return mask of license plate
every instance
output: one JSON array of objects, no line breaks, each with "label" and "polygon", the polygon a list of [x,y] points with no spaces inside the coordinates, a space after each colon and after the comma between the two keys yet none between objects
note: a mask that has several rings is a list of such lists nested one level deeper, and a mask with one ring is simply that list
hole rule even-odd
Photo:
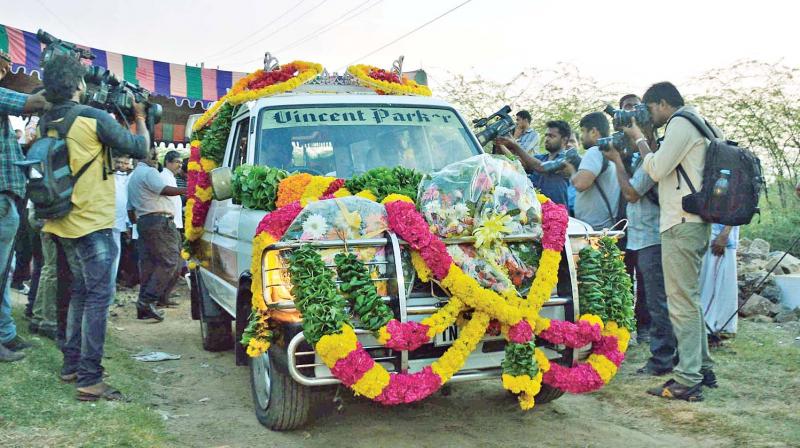
[{"label": "license plate", "polygon": [[458,328],[455,324],[446,329],[441,333],[435,335],[434,340],[434,346],[443,346],[452,345],[458,337]]}]

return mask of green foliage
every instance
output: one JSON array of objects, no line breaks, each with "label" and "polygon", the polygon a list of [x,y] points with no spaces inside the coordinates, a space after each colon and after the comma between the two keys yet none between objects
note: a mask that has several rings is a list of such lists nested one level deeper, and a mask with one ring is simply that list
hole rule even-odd
[{"label": "green foliage", "polygon": [[632,331],[636,329],[633,311],[633,285],[630,277],[626,272],[622,253],[613,238],[605,237],[600,240],[600,250],[588,246],[580,251],[578,267],[579,295],[581,306],[581,312],[595,314],[602,318],[605,322],[614,321]]},{"label": "green foliage", "polygon": [[219,108],[219,111],[208,129],[203,132],[203,137],[201,143],[201,156],[215,161],[217,165],[221,165],[225,152],[225,150],[231,128],[231,124],[234,107],[227,103]]},{"label": "green foliage", "polygon": [[378,330],[394,317],[391,309],[386,305],[378,294],[369,272],[364,264],[360,262],[353,253],[341,253],[336,255],[334,259],[340,281],[340,288],[345,297],[349,300],[354,311],[364,328],[374,332]]},{"label": "green foliage", "polygon": [[523,344],[515,343],[508,343],[505,348],[505,355],[501,365],[504,374],[508,374],[513,376],[528,375],[532,378],[537,374],[538,366],[534,356],[535,342],[531,341]]},{"label": "green foliage", "polygon": [[343,325],[348,322],[349,317],[344,311],[346,304],[345,300],[337,291],[332,271],[327,269],[317,250],[313,249],[310,245],[305,245],[292,252],[288,259],[292,285],[292,293],[295,299],[295,304],[303,316],[303,329],[305,337],[312,345],[317,343],[322,336],[339,332]]},{"label": "green foliage", "polygon": [[345,186],[351,193],[355,194],[363,190],[370,190],[377,198],[379,202],[389,195],[394,193],[405,195],[413,199],[417,197],[417,189],[424,175],[412,169],[410,169],[399,166],[391,168],[381,167],[372,169],[361,175],[356,176],[346,181]]},{"label": "green foliage", "polygon": [[256,210],[273,211],[277,197],[278,187],[279,182],[289,175],[286,171],[275,168],[264,166],[254,166],[246,164],[238,166],[234,172],[232,182],[233,196],[234,202],[241,204],[247,208]]},{"label": "green foliage", "polygon": [[602,265],[602,255],[600,251],[588,245],[579,252],[579,260],[577,270],[577,277],[579,289],[579,296],[582,313],[588,313],[602,316],[605,312],[605,304],[604,293],[602,287],[603,282]]},{"label": "green foliage", "polygon": [[[766,240],[770,243],[772,251],[786,251],[798,234],[800,227],[800,201],[795,197],[788,197],[785,206],[781,205],[779,199],[775,197],[774,191],[778,189],[777,185],[771,184],[770,189],[771,200],[767,200],[767,196],[763,195],[759,204],[761,208],[761,214],[756,216],[750,224],[740,228],[740,237],[752,239],[759,238]],[[794,256],[800,257],[800,243],[789,252]]]}]

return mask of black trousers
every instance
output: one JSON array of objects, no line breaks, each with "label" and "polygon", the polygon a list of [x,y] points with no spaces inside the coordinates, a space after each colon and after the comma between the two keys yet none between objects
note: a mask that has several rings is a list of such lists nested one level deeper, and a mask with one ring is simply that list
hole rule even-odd
[{"label": "black trousers", "polygon": [[137,222],[139,249],[140,288],[138,300],[140,304],[166,302],[177,280],[179,270],[181,266],[180,249],[180,238],[172,217],[163,215],[146,215],[139,218]]}]

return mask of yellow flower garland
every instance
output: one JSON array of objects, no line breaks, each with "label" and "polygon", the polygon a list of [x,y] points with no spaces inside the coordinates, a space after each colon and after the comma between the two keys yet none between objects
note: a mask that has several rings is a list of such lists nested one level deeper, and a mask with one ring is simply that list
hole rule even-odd
[{"label": "yellow flower garland", "polygon": [[233,105],[237,105],[260,98],[286,92],[294,89],[318,76],[323,71],[323,67],[319,64],[303,61],[294,61],[289,64],[294,65],[299,69],[298,75],[284,82],[279,83],[256,90],[247,90],[248,84],[262,74],[264,70],[260,69],[240,79],[230,90],[226,95],[221,98],[196,121],[192,128],[193,131],[197,131],[203,128],[216,114],[218,110],[224,103],[228,102]]},{"label": "yellow flower garland", "polygon": [[353,65],[347,68],[347,72],[354,76],[360,82],[367,87],[392,95],[408,95],[431,96],[432,94],[430,90],[427,86],[421,85],[410,79],[403,78],[401,84],[375,79],[369,76],[370,71],[374,69],[379,70],[379,68],[368,65]]}]

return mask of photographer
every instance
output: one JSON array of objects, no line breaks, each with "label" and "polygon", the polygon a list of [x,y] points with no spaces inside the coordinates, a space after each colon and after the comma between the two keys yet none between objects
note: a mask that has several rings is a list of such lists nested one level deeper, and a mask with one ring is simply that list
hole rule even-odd
[{"label": "photographer", "polygon": [[[659,209],[658,198],[655,193],[656,185],[642,167],[642,159],[635,154],[633,164],[630,168],[631,177],[618,147],[602,153],[613,165],[622,194],[627,202],[626,211],[628,222],[625,252],[626,267],[631,263],[630,272],[635,265],[637,284],[637,298],[635,311],[637,324],[637,339],[643,343],[642,333],[648,332],[651,355],[646,364],[637,370],[638,374],[659,376],[671,372],[674,366],[673,360],[676,350],[676,342],[670,321],[664,282],[661,254],[661,240],[659,232]],[[641,102],[637,95],[626,95],[620,101],[620,109],[629,110]]]},{"label": "photographer", "polygon": [[567,142],[571,133],[569,124],[564,121],[548,121],[545,137],[545,147],[548,154],[531,155],[511,139],[500,137],[495,140],[496,145],[508,156],[516,156],[529,176],[534,187],[554,202],[568,206],[568,198],[567,194],[568,180],[561,170],[549,171],[544,163],[564,157]]},{"label": "photographer", "polygon": [[521,110],[515,114],[516,120],[516,126],[513,133],[513,137],[517,144],[530,155],[533,156],[536,154],[536,150],[539,144],[539,136],[537,132],[530,127],[532,118],[530,112],[526,110]]},{"label": "photographer", "polygon": [[677,112],[698,114],[693,107],[684,105],[684,100],[674,85],[668,82],[653,84],[644,94],[643,101],[647,106],[655,128],[667,125],[662,143],[656,152],[651,152],[648,139],[633,119],[632,126],[625,128],[625,133],[636,145],[643,157],[643,168],[658,185],[660,207],[660,229],[663,249],[662,261],[671,322],[677,339],[679,359],[673,378],[659,387],[649,389],[648,393],[658,396],[693,401],[703,400],[702,386],[715,387],[716,379],[712,370],[713,362],[709,354],[705,328],[700,304],[699,277],[701,262],[709,243],[709,224],[704,222],[700,216],[685,212],[682,207],[682,198],[691,192],[686,181],[679,177],[680,166],[694,185],[701,185],[706,153],[709,142],[686,118],[672,116]]},{"label": "photographer", "polygon": [[[17,116],[44,110],[48,105],[42,93],[34,95],[27,95],[0,87],[0,295],[0,362],[12,362],[23,358],[24,354],[19,351],[31,346],[17,335],[15,323],[11,313],[11,305],[9,283],[10,264],[15,237],[19,227],[21,214],[26,212],[23,201],[25,194],[25,179],[23,170],[14,163],[24,159],[20,146],[9,119],[9,115]],[[7,53],[0,51],[0,81],[9,73],[11,66],[11,59]]]},{"label": "photographer", "polygon": [[[71,196],[72,208],[65,216],[47,221],[43,230],[56,236],[63,248],[74,279],[68,317],[66,341],[63,347],[64,363],[61,373],[61,379],[68,382],[77,381],[77,400],[92,401],[102,398],[113,400],[122,399],[121,394],[103,382],[103,368],[101,364],[105,339],[107,313],[113,290],[112,269],[117,250],[112,235],[115,217],[115,183],[106,168],[111,162],[108,146],[115,155],[144,156],[149,145],[144,105],[136,102],[134,106],[137,135],[133,135],[119,124],[106,111],[90,108],[80,112],[67,133],[66,142],[72,167],[87,167],[82,176],[75,182]],[[44,123],[62,120],[77,103],[86,87],[84,77],[85,69],[77,58],[64,55],[54,55],[43,67],[46,98],[55,105],[42,119]],[[55,136],[55,131],[51,130],[50,135]]]},{"label": "photographer", "polygon": [[610,169],[597,145],[597,141],[602,137],[608,137],[610,128],[608,121],[604,114],[600,112],[594,112],[583,117],[580,122],[582,144],[587,150],[578,169],[571,163],[567,165],[566,171],[570,176],[570,181],[577,191],[575,203],[575,217],[587,223],[597,230],[611,227],[616,223],[620,197],[620,190],[616,178],[616,170]]}]

